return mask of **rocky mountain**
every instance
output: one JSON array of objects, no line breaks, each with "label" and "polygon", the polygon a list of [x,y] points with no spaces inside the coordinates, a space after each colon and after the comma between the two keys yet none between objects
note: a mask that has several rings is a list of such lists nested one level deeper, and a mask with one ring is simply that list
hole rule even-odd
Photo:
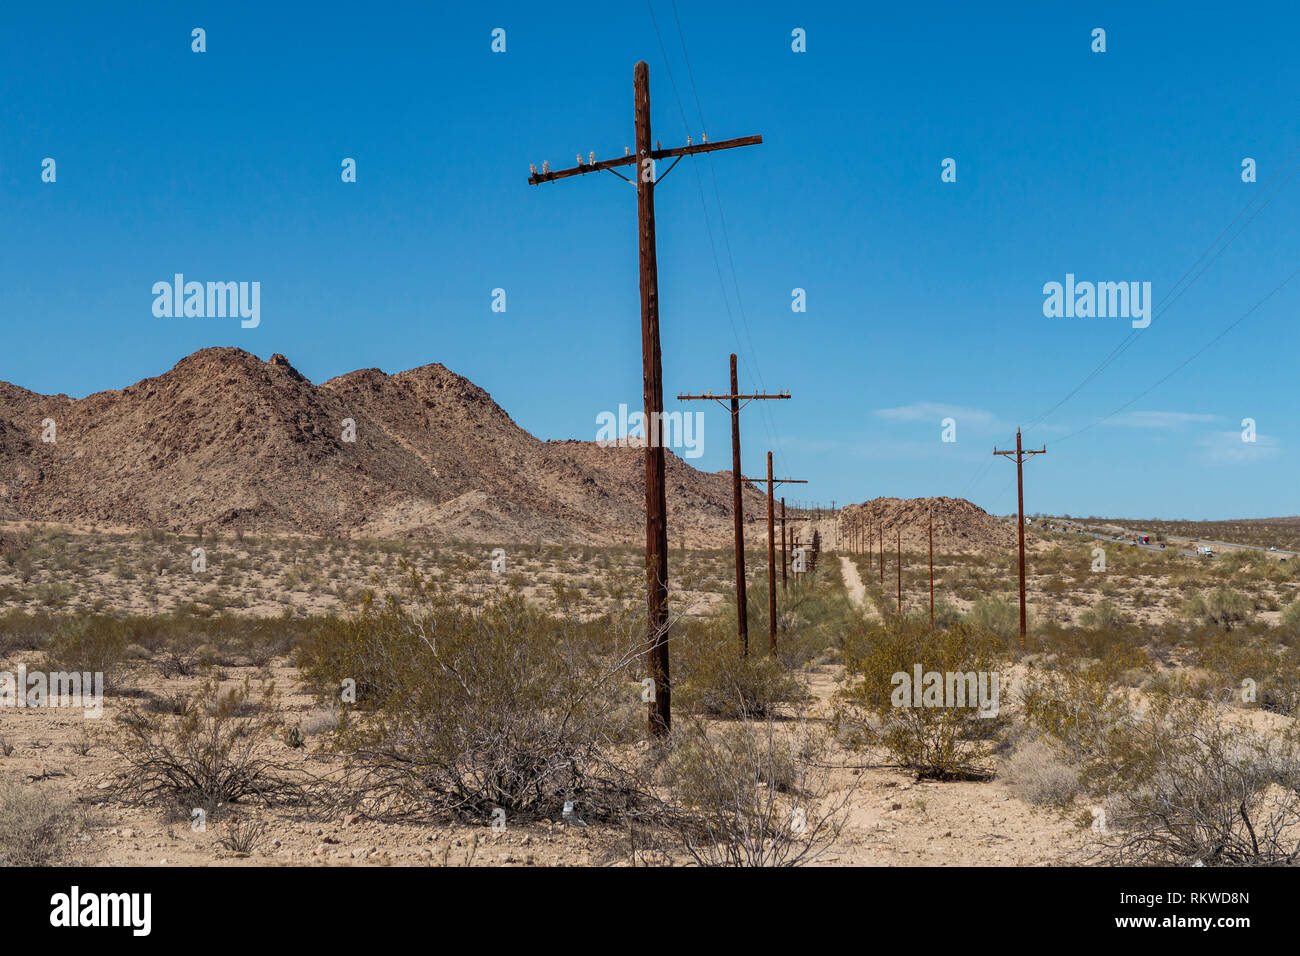
[{"label": "rocky mountain", "polygon": [[[638,447],[603,447],[584,441],[541,441],[519,427],[486,391],[437,363],[394,374],[363,368],[314,385],[279,354],[266,361],[237,348],[208,348],[187,356],[162,375],[81,399],[40,395],[0,381],[0,518],[192,531],[199,527],[357,536],[421,536],[493,542],[534,541],[592,543],[644,541],[644,454]],[[724,546],[730,542],[731,473],[700,473],[669,450],[666,464],[671,543]],[[756,534],[765,499],[757,488],[746,488],[746,514]]]}]

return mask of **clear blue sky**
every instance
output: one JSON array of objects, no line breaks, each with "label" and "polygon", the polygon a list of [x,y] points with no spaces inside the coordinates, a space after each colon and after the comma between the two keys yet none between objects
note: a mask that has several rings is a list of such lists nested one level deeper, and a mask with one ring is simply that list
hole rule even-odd
[{"label": "clear blue sky", "polygon": [[[264,358],[281,351],[314,382],[370,365],[392,372],[437,361],[481,384],[523,427],[542,438],[596,438],[596,414],[641,402],[634,190],[608,173],[528,187],[528,163],[571,166],[577,151],[612,157],[632,143],[632,65],[649,61],[655,135],[668,147],[706,130],[713,140],[761,132],[765,144],[684,162],[657,190],[665,392],[725,389],[728,352],[741,352],[742,387],[788,388],[795,398],[744,413],[745,471],[757,475],[771,446],[780,472],[814,481],[789,497],[845,502],[881,495],[965,495],[992,512],[1014,511],[1014,466],[989,454],[1076,387],[1132,331],[1126,319],[1044,317],[1044,282],[1150,281],[1158,303],[1253,198],[1259,215],[1111,366],[1025,436],[1049,452],[1027,465],[1029,511],[1197,518],[1297,514],[1296,278],[1204,354],[1112,419],[1070,436],[1135,397],[1216,336],[1300,266],[1300,178],[1288,181],[1300,143],[1298,13],[1284,3],[908,4],[713,2],[653,0],[663,49],[646,5],[322,3],[4,4],[0,9],[0,378],[41,392],[83,395],[159,373],[201,346],[238,345]],[[191,279],[261,282],[261,326],[243,330],[236,319],[154,318],[151,286],[179,271]],[[707,409],[702,468],[730,467],[726,413]],[[207,30],[207,53],[191,53],[191,28]],[[1258,161],[1258,183],[1241,182],[1242,158]],[[342,158],[357,159],[358,182],[341,182]],[[957,183],[939,181],[944,157],[957,160]],[[941,442],[941,418],[956,418],[956,443]],[[1242,418],[1256,419],[1257,442],[1240,441]],[[793,288],[806,289],[807,313],[790,311]],[[41,183],[43,158],[57,160],[57,182]],[[507,312],[491,312],[492,289],[506,289]],[[1093,28],[1106,29],[1106,53],[1091,52]],[[806,30],[807,52],[791,51],[792,29]],[[506,30],[506,53],[490,51],[496,27]]]}]

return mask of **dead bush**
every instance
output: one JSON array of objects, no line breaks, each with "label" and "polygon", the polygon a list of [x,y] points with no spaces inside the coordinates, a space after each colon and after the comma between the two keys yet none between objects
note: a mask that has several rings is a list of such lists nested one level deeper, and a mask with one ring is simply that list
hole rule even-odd
[{"label": "dead bush", "polygon": [[253,796],[267,801],[299,802],[304,796],[302,788],[286,779],[279,767],[257,752],[273,735],[279,726],[272,707],[254,701],[248,682],[223,692],[215,680],[206,680],[195,694],[170,702],[161,713],[134,706],[118,718],[121,731],[108,742],[124,763],[118,786],[124,797],[136,802],[210,809],[221,803],[235,803]]},{"label": "dead bush", "polygon": [[1059,746],[1054,746],[1044,739],[1028,739],[1017,746],[1006,760],[1001,775],[1013,793],[1030,804],[1064,807],[1072,802],[1079,789],[1079,773],[1062,760]]},{"label": "dead bush", "polygon": [[1178,706],[1157,706],[1127,730],[1134,748],[1151,753],[1155,770],[1142,783],[1114,792],[1107,802],[1106,829],[1098,840],[1103,858],[1124,865],[1209,866],[1262,866],[1295,865],[1300,859],[1300,755],[1295,734],[1269,735],[1247,731],[1226,721],[1222,712],[1207,703],[1182,701]]},{"label": "dead bush", "polygon": [[816,862],[834,847],[844,825],[853,784],[839,794],[832,790],[829,773],[821,763],[828,745],[824,735],[802,726],[789,735],[778,732],[778,725],[772,720],[746,720],[712,729],[703,721],[693,720],[674,735],[659,772],[671,795],[666,819],[682,847],[697,865],[716,867],[794,867]]},{"label": "dead bush", "polygon": [[82,810],[57,792],[34,784],[23,785],[4,781],[0,786],[0,866],[48,866],[69,862],[77,839],[86,830],[86,819]]}]

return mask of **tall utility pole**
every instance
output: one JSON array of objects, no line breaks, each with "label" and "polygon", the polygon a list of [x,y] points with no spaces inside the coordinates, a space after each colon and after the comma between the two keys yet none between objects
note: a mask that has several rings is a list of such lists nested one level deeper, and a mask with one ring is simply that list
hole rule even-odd
[{"label": "tall utility pole", "polygon": [[930,627],[933,632],[934,626],[934,563],[933,540],[933,524],[932,509],[928,509],[929,566],[930,617]]},{"label": "tall utility pole", "polygon": [[[580,154],[577,167],[552,172],[546,162],[539,174],[534,167],[528,181],[531,185],[606,170],[635,185],[637,195],[645,430],[646,513],[647,671],[654,684],[648,707],[649,730],[655,736],[667,736],[671,723],[671,692],[668,643],[667,518],[664,478],[665,460],[662,439],[663,397],[658,302],[654,195],[657,159],[675,158],[665,175],[686,155],[762,143],[761,135],[710,143],[703,136],[702,143],[665,150],[652,146],[648,65],[642,60],[634,66],[634,120],[636,153],[609,160],[582,162]],[[629,179],[616,169],[623,166],[634,166],[634,179]]]},{"label": "tall utility pole", "polygon": [[880,584],[883,585],[884,577],[884,563],[883,522],[879,527],[879,540],[880,550],[879,555],[880,577]]},{"label": "tall utility pole", "polygon": [[1031,456],[1046,453],[1045,444],[1038,450],[1022,450],[1021,432],[1018,427],[1016,438],[1016,448],[1014,452],[1007,450],[1001,451],[994,449],[994,455],[1014,456],[1017,466],[1018,506],[1019,572],[1020,621],[1019,638],[1020,648],[1024,647],[1027,628],[1027,615],[1026,588],[1023,483],[1023,463]]},{"label": "tall utility pole", "polygon": [[774,656],[776,652],[776,606],[775,583],[774,505],[773,490],[775,485],[791,483],[807,483],[806,480],[786,478],[774,480],[772,469],[772,451],[767,453],[767,470],[766,479],[744,479],[753,482],[765,480],[767,484],[767,522],[769,609],[769,653]]},{"label": "tall utility pole", "polygon": [[785,499],[783,495],[780,500],[781,502],[781,545],[782,567],[782,585],[783,593],[787,588],[787,576],[788,554],[787,539]]},{"label": "tall utility pole", "polygon": [[[787,545],[787,533],[786,524],[787,520],[791,521],[810,520],[807,515],[799,516],[791,516],[787,519],[784,496],[780,499],[781,511],[780,515],[781,529],[782,588],[783,591],[787,590],[787,566],[789,562],[790,549]],[[792,533],[791,538],[792,544],[798,544]]]},{"label": "tall utility pole", "polygon": [[739,394],[737,375],[737,356],[734,352],[730,356],[730,394],[716,395],[707,391],[699,395],[679,394],[677,400],[715,400],[721,403],[729,402],[731,419],[734,534],[737,602],[738,634],[742,657],[748,655],[747,599],[744,559],[744,542],[739,413],[744,406],[755,400],[790,399],[788,391],[775,394]]},{"label": "tall utility pole", "polygon": [[902,614],[902,595],[901,572],[901,526],[896,527],[897,541],[897,578],[898,600],[898,612],[901,619]]}]

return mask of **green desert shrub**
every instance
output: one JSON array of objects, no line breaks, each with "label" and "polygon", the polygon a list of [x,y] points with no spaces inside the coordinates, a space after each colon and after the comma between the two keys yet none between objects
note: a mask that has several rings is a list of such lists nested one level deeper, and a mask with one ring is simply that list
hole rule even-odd
[{"label": "green desert shrub", "polygon": [[1235,590],[1223,587],[1217,587],[1207,591],[1198,592],[1184,602],[1181,609],[1184,617],[1193,622],[1213,626],[1217,626],[1229,631],[1237,624],[1246,622],[1249,618],[1251,608],[1244,595]]},{"label": "green desert shrub", "polygon": [[751,632],[749,652],[742,655],[735,627],[735,619],[723,613],[701,621],[684,622],[675,628],[672,643],[675,703],[683,712],[727,718],[761,718],[774,714],[780,705],[804,701],[809,697],[804,683],[784,665],[780,658],[770,656],[766,648],[767,634]]},{"label": "green desert shrub", "polygon": [[903,766],[925,776],[941,779],[978,778],[989,775],[990,742],[1003,721],[1000,711],[1001,681],[997,663],[998,639],[963,622],[947,630],[930,630],[927,621],[896,618],[849,634],[845,646],[845,681],[839,695],[841,706],[835,721],[851,744],[883,746]]},{"label": "green desert shrub", "polygon": [[299,661],[324,703],[338,702],[341,688],[355,686],[355,704],[345,696],[334,745],[350,754],[347,781],[353,800],[482,821],[499,808],[510,817],[558,817],[565,802],[579,800],[587,820],[615,812],[629,793],[624,772],[607,754],[609,749],[644,734],[645,705],[641,703],[644,626],[628,628],[629,637],[609,619],[584,622],[552,616],[513,596],[495,598],[476,608],[452,601],[419,575],[409,575],[403,592],[364,606],[357,615],[315,628],[299,648]]},{"label": "green desert shrub", "polygon": [[1127,623],[1128,618],[1114,603],[1107,599],[1102,599],[1081,615],[1080,622],[1085,627],[1097,630],[1112,630],[1120,627]]},{"label": "green desert shrub", "polygon": [[1017,639],[1019,632],[1019,607],[1009,601],[986,596],[975,601],[968,615],[969,622],[976,628],[989,632],[1006,641]]},{"label": "green desert shrub", "polygon": [[47,672],[85,672],[102,674],[105,689],[115,688],[120,684],[128,665],[127,660],[128,635],[121,621],[102,615],[82,615],[57,619],[47,640],[41,669]]}]

